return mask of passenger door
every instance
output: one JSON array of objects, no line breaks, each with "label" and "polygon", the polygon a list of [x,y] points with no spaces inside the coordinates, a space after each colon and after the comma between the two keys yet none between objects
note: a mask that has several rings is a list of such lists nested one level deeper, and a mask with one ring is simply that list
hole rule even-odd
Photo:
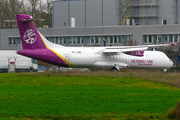
[{"label": "passenger door", "polygon": [[65,59],[69,62],[70,62],[70,56],[67,52],[65,55]]}]

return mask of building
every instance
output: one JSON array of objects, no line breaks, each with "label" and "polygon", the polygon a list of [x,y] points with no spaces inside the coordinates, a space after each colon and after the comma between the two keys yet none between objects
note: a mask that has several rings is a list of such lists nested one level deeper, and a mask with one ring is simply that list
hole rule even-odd
[{"label": "building", "polygon": [[[103,46],[103,38],[105,38],[108,47],[112,43],[113,46],[117,46],[122,45],[128,41],[133,40],[136,44],[140,45],[145,44],[166,43],[170,43],[179,42],[180,36],[180,30],[179,7],[180,2],[176,0],[112,0],[57,0],[53,2],[53,28],[44,28],[38,29],[48,40],[57,44],[61,44],[67,46]],[[17,50],[22,49],[19,33],[18,29],[0,29],[0,50]],[[71,28],[71,18],[74,18],[75,24]]]},{"label": "building", "polygon": [[[172,43],[179,42],[180,36],[180,24],[176,24],[178,25],[159,25],[153,26],[149,25],[143,26],[142,25],[136,26],[130,27],[132,26],[128,26],[98,27],[94,27],[72,28],[54,28],[38,29],[48,40],[54,43],[63,45],[68,46],[103,46],[103,40],[101,39],[105,38],[108,47],[111,43],[115,46],[123,45],[130,40],[132,40],[136,41],[136,43],[140,45],[144,44],[165,43]],[[22,49],[22,47],[21,43],[18,29],[1,29],[0,32],[0,49],[3,50],[15,50]]]},{"label": "building", "polygon": [[179,4],[180,4],[179,0],[55,0],[57,1],[53,1],[53,26],[54,28],[59,27],[71,27],[71,17],[75,18],[75,26],[78,27],[99,26],[114,26],[121,25],[119,26],[128,25],[152,25],[171,24],[178,24],[180,23],[179,14]]}]

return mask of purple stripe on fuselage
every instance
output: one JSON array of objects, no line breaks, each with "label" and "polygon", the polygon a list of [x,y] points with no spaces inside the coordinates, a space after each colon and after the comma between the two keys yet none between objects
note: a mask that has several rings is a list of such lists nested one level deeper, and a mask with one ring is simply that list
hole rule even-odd
[{"label": "purple stripe on fuselage", "polygon": [[53,52],[51,50],[47,49],[33,49],[28,50],[18,50],[18,54],[33,58],[39,60],[50,63],[51,64],[56,65],[62,67],[69,67],[64,61]]}]

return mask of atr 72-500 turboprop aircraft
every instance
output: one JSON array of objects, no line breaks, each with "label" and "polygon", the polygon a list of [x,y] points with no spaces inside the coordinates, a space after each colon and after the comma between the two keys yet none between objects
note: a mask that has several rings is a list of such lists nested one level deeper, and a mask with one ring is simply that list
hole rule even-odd
[{"label": "atr 72-500 turboprop aircraft", "polygon": [[36,28],[33,22],[35,20],[31,17],[32,16],[19,14],[20,15],[16,15],[16,17],[19,29],[21,39],[23,47],[23,50],[18,50],[17,53],[25,56],[46,62],[55,65],[62,67],[86,68],[98,68],[108,70],[116,69],[117,70],[128,68],[147,69],[161,69],[166,70],[171,67],[173,66],[173,62],[162,52],[156,51],[146,51],[149,47],[166,46],[170,44],[153,45],[133,46],[127,46],[105,47],[67,47],[55,44],[48,41]]}]

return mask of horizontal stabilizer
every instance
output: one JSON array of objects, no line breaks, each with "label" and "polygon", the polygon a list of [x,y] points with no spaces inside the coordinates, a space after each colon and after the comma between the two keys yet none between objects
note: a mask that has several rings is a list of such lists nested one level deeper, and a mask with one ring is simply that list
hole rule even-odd
[{"label": "horizontal stabilizer", "polygon": [[26,22],[37,21],[44,21],[44,19],[23,19],[22,22]]}]

